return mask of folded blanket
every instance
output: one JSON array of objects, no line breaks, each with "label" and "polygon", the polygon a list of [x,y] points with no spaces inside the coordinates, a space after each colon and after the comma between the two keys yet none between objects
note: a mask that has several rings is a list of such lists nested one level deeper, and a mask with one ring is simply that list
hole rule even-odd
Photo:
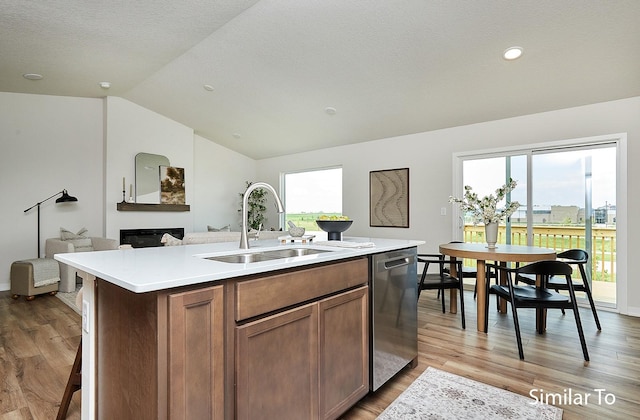
[{"label": "folded blanket", "polygon": [[47,258],[40,258],[36,259],[32,259],[19,262],[31,264],[33,268],[33,275],[34,287],[40,287],[56,283],[60,281],[59,266],[57,261]]},{"label": "folded blanket", "polygon": [[174,237],[168,233],[165,233],[162,237],[160,242],[166,246],[173,246],[182,245],[182,240]]}]

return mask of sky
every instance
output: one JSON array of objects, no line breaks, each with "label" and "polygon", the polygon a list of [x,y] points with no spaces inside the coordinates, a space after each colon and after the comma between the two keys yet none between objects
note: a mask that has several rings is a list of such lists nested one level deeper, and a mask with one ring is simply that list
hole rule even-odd
[{"label": "sky", "polygon": [[[587,157],[591,157],[592,181],[592,206],[596,208],[616,204],[616,151],[615,146],[591,150],[567,151],[532,155],[533,206],[573,205],[583,208],[585,203],[585,177]],[[505,183],[505,157],[477,160],[464,161],[464,184],[472,186],[474,191],[481,197],[492,193]],[[510,198],[526,206],[526,195],[527,185],[525,156],[514,156],[511,163],[512,178],[519,183]]]},{"label": "sky", "polygon": [[287,213],[315,212],[334,213],[341,213],[342,209],[342,168],[333,168],[314,171],[285,174],[285,206]]}]

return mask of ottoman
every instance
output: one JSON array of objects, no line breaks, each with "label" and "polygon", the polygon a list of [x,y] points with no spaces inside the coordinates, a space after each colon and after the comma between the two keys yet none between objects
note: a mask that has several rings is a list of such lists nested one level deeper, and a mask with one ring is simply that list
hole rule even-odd
[{"label": "ottoman", "polygon": [[58,262],[52,259],[43,258],[12,262],[10,275],[12,299],[17,299],[20,295],[25,296],[28,301],[33,300],[36,295],[47,293],[54,296],[58,290],[58,284],[60,280],[59,267]]}]

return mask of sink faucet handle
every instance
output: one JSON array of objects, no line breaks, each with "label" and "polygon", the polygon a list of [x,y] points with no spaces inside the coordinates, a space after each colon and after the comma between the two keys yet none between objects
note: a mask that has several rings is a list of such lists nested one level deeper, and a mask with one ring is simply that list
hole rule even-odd
[{"label": "sink faucet handle", "polygon": [[260,223],[257,231],[255,236],[255,240],[259,240],[261,229],[262,231],[262,225],[263,227],[262,223]]}]

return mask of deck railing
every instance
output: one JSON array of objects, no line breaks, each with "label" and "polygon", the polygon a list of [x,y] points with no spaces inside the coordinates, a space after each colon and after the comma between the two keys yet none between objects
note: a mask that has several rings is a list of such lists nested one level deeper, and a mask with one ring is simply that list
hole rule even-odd
[{"label": "deck railing", "polygon": [[[589,254],[592,264],[592,270],[591,277],[593,281],[615,282],[616,276],[615,270],[616,252],[616,227],[592,227],[592,248]],[[533,245],[553,249],[558,253],[568,249],[577,248],[585,249],[585,227],[559,226],[536,226],[533,230]],[[485,243],[484,232],[484,226],[465,225],[464,234],[464,242]],[[527,245],[527,230],[525,226],[511,226],[511,243],[515,245]],[[498,235],[498,244],[506,242],[506,226],[500,225]],[[465,261],[465,265],[475,264],[475,262]]]}]

